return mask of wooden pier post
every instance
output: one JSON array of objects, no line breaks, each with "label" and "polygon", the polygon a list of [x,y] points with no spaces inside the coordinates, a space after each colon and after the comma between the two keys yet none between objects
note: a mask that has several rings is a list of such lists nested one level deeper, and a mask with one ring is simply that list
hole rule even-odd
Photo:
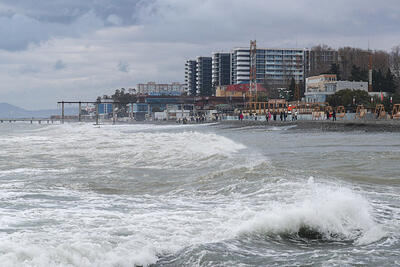
[{"label": "wooden pier post", "polygon": [[81,122],[81,102],[79,102],[78,111],[78,121]]},{"label": "wooden pier post", "polygon": [[115,125],[116,119],[115,106],[113,102],[112,105],[112,121],[113,125]]},{"label": "wooden pier post", "polygon": [[61,123],[64,124],[64,101],[62,101],[62,110]]},{"label": "wooden pier post", "polygon": [[133,120],[133,103],[131,103],[130,117],[131,120]]},{"label": "wooden pier post", "polygon": [[96,121],[96,125],[100,124],[99,123],[99,102],[97,102],[96,105],[95,113]]}]

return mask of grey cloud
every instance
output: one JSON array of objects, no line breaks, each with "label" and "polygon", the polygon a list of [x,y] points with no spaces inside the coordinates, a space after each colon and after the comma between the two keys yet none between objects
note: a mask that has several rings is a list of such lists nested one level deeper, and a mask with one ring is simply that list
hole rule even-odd
[{"label": "grey cloud", "polygon": [[19,72],[22,74],[32,74],[40,72],[38,68],[31,65],[23,65],[23,66],[19,68]]},{"label": "grey cloud", "polygon": [[77,0],[39,0],[35,1],[25,0],[3,0],[0,6],[0,49],[12,51],[24,50],[31,44],[37,44],[55,37],[77,37],[103,28],[107,26],[114,26],[131,25],[136,22],[135,12],[147,3],[146,1],[134,0],[89,0],[85,1]]},{"label": "grey cloud", "polygon": [[25,15],[15,14],[11,17],[0,17],[0,49],[12,51],[24,50],[31,44],[40,44],[41,42],[53,37],[69,36],[74,37],[78,37],[84,33],[100,28],[105,24],[100,20],[91,12],[90,12],[80,17],[70,25],[55,23],[45,23]]},{"label": "grey cloud", "polygon": [[55,70],[61,70],[66,68],[68,66],[61,60],[57,60],[53,67]]},{"label": "grey cloud", "polygon": [[129,64],[125,62],[120,61],[118,64],[118,69],[121,73],[122,72],[128,73],[129,71]]}]

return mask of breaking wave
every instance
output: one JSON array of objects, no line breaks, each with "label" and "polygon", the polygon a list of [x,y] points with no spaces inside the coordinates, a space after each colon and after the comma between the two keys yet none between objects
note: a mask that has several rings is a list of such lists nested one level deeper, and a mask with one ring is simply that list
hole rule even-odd
[{"label": "breaking wave", "polygon": [[282,238],[297,238],[313,240],[338,241],[348,241],[353,242],[357,245],[369,244],[377,241],[384,237],[385,233],[382,228],[374,219],[371,206],[365,198],[349,189],[338,187],[331,187],[326,185],[314,184],[310,179],[308,190],[301,190],[295,194],[297,201],[289,204],[273,203],[265,210],[257,215],[252,219],[242,224],[239,230],[239,234],[263,236],[278,236]]}]

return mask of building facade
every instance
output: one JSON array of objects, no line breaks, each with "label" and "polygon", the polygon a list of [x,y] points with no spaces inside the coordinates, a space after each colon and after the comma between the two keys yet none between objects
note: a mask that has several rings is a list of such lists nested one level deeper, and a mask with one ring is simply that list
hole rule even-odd
[{"label": "building facade", "polygon": [[210,57],[197,57],[196,62],[197,69],[196,78],[196,84],[197,94],[201,96],[211,96],[213,92],[212,87],[212,58]]},{"label": "building facade", "polygon": [[[297,83],[304,83],[305,55],[306,50],[300,49],[289,49],[267,48],[258,48],[256,51],[256,75],[257,83],[263,83],[269,86],[267,87],[282,88],[288,87],[292,76]],[[250,69],[250,48],[235,48],[232,53],[232,84],[249,83]]]},{"label": "building facade", "polygon": [[219,53],[213,53],[212,58],[212,84],[214,91],[217,86],[227,85],[231,84],[231,53],[221,53],[217,52]]},{"label": "building facade", "polygon": [[[227,85],[217,86],[216,91],[216,96],[219,97],[250,97],[250,85],[248,82],[247,84],[241,83],[243,84],[239,84]],[[258,93],[262,93],[266,94],[267,90],[264,88],[262,84],[257,83],[256,88]]]},{"label": "building facade", "polygon": [[331,68],[332,64],[338,64],[339,60],[338,51],[330,48],[326,48],[318,46],[313,48],[310,50],[305,50],[305,78],[318,75],[322,73],[327,73]]},{"label": "building facade", "polygon": [[335,74],[322,74],[324,75],[313,76],[306,79],[306,87],[305,96],[306,102],[326,102],[327,95],[331,95],[341,90],[349,89],[352,90],[362,90],[368,92],[368,82],[341,81],[337,81],[337,78]]},{"label": "building facade", "polygon": [[196,95],[197,89],[197,61],[195,60],[187,60],[185,64],[185,87],[186,93],[187,91],[189,95]]},{"label": "building facade", "polygon": [[174,82],[169,84],[160,84],[153,82],[149,82],[145,84],[138,84],[137,87],[137,93],[147,95],[159,95],[176,96],[184,94],[186,92],[186,88],[185,84],[182,84],[178,82]]}]

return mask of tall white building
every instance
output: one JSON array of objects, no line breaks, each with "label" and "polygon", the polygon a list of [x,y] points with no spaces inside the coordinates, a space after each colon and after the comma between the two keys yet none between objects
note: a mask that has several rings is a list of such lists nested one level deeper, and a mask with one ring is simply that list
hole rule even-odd
[{"label": "tall white building", "polygon": [[[257,48],[256,57],[256,77],[258,83],[263,83],[265,80],[268,85],[276,87],[287,87],[292,77],[299,83],[304,83],[305,57],[305,52],[308,50],[300,49],[265,48]],[[235,48],[232,52],[232,83],[236,84],[249,82],[250,70],[250,48]]]}]

